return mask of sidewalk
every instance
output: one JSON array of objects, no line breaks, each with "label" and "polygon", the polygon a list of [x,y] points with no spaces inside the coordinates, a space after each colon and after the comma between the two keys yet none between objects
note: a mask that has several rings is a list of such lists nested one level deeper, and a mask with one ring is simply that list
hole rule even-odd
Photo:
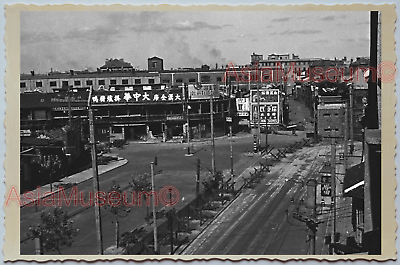
[{"label": "sidewalk", "polygon": [[[165,142],[162,141],[162,138],[159,138],[149,139],[146,141],[134,141],[134,143],[147,144],[187,144],[186,141],[187,139],[184,137],[174,139],[170,139]],[[253,135],[249,133],[238,132],[232,136],[232,139],[234,139],[246,137],[253,137]],[[190,139],[190,143],[195,143],[211,141],[211,137],[207,138],[194,138]],[[225,134],[227,135],[218,136],[214,137],[215,140],[227,138],[229,138],[229,134]]]},{"label": "sidewalk", "polygon": [[[337,175],[337,182],[336,193],[337,197],[336,206],[336,232],[338,236],[336,243],[338,243],[346,245],[347,238],[354,235],[352,223],[352,197],[343,197],[343,185],[345,169],[343,164],[337,163],[337,167],[336,172],[340,174]],[[331,242],[334,242],[334,214],[330,204],[330,198],[324,197],[326,207],[323,208],[323,213],[319,217],[320,220],[326,222],[324,224],[319,226],[317,233],[316,246],[317,251],[316,252],[317,255],[329,255],[329,245],[324,242],[326,238],[331,238]],[[361,158],[357,157],[348,157],[347,167],[348,169],[360,163]],[[361,156],[362,150],[362,143],[357,142],[355,145],[354,156]],[[343,152],[343,145],[336,149],[337,154]],[[317,202],[321,201],[322,198],[318,193],[317,198]],[[320,212],[322,207],[319,207]]]},{"label": "sidewalk", "polygon": [[[76,185],[93,178],[93,173],[92,168],[83,171],[59,180],[59,181],[52,183],[52,192],[49,183],[36,189],[31,191],[26,192],[21,194],[21,208],[28,204],[32,203],[32,199],[35,203],[38,199],[41,199],[45,197],[50,196],[59,192],[58,187],[65,187],[66,189],[74,185]],[[118,160],[110,163],[106,165],[98,165],[98,175],[100,175],[119,167],[120,167],[128,163],[128,160],[120,157],[118,157]],[[26,197],[22,195],[25,194],[30,198],[24,198]]]}]

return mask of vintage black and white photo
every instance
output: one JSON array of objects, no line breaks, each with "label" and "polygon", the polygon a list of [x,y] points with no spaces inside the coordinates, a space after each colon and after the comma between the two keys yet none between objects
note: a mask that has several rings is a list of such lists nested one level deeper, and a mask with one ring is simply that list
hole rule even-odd
[{"label": "vintage black and white photo", "polygon": [[[19,12],[19,117],[19,160],[19,186],[6,186],[5,207],[19,207],[19,258],[35,259],[35,255],[70,258],[83,255],[132,255],[173,257],[178,259],[194,255],[208,257],[267,257],[275,259],[287,256],[334,258],[391,256],[382,246],[394,244],[389,235],[395,212],[384,215],[384,199],[394,205],[394,190],[384,190],[394,184],[394,144],[382,145],[394,125],[394,105],[392,89],[383,89],[393,83],[396,75],[395,58],[388,59],[382,47],[386,47],[382,26],[387,13],[365,9],[355,10],[218,10],[213,11],[191,10],[83,10],[48,8]],[[393,170],[384,175],[386,165],[393,165]]]}]

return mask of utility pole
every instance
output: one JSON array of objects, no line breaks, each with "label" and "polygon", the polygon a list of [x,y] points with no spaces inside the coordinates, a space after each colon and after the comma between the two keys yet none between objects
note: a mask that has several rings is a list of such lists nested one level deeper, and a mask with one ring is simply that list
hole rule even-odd
[{"label": "utility pole", "polygon": [[116,215],[116,219],[115,223],[116,227],[115,226],[116,230],[116,247],[119,248],[119,226],[118,215]]},{"label": "utility pole", "polygon": [[151,172],[152,190],[153,202],[152,206],[153,216],[153,221],[154,229],[153,227],[154,237],[154,251],[156,255],[158,254],[157,235],[157,228],[155,203],[155,198],[157,197],[154,197],[155,192],[154,175],[154,162],[151,162]]},{"label": "utility pole", "polygon": [[333,223],[333,240],[335,243],[336,235],[336,155],[335,134],[335,128],[331,127],[331,184],[332,188],[331,199],[331,203],[333,207],[333,218],[334,216]]},{"label": "utility pole", "polygon": [[212,91],[212,93],[210,96],[210,109],[211,127],[211,131],[212,149],[211,147],[212,155],[212,172],[214,178],[215,176],[215,171],[216,173],[215,164],[215,149],[214,132],[214,127],[213,102],[213,97],[214,91]]},{"label": "utility pole", "polygon": [[229,80],[229,90],[228,97],[229,95],[228,107],[230,122],[229,126],[230,142],[230,151],[231,169],[231,177],[233,181],[234,172],[233,169],[233,150],[232,133],[232,128],[233,122],[231,108],[231,97],[232,91],[231,80]]},{"label": "utility pole", "polygon": [[350,154],[353,154],[354,148],[354,135],[353,118],[353,85],[351,85],[349,89],[349,107],[350,125]]},{"label": "utility pole", "polygon": [[197,163],[196,178],[196,197],[199,193],[200,183],[200,172],[201,164],[200,159],[197,159]]},{"label": "utility pole", "polygon": [[308,199],[307,206],[311,208],[311,220],[308,220],[306,223],[310,230],[312,234],[311,235],[310,242],[311,240],[311,245],[310,247],[312,255],[316,255],[316,230],[317,226],[316,219],[317,218],[316,211],[316,190],[317,182],[315,179],[311,179],[307,181],[307,193]]},{"label": "utility pole", "polygon": [[316,89],[316,87],[314,87],[314,110],[313,108],[314,112],[314,140],[316,144],[318,141],[318,93]]},{"label": "utility pole", "polygon": [[[258,122],[257,139],[257,148],[260,152],[261,134],[261,121],[260,104],[260,95],[259,84],[257,80],[256,79],[257,92],[257,102]],[[257,79],[257,73],[258,69],[256,67],[256,77]]]},{"label": "utility pole", "polygon": [[186,83],[185,85],[185,97],[186,112],[187,128],[186,132],[187,138],[187,145],[188,143],[187,151],[187,155],[185,156],[193,156],[193,154],[191,154],[190,147],[190,134],[189,117],[189,96],[188,87]]},{"label": "utility pole", "polygon": [[[91,87],[90,90],[88,102],[89,112],[89,122],[90,132],[91,154],[92,159],[93,181],[93,187],[95,194],[99,192],[99,184],[98,171],[97,162],[96,145],[95,138],[94,119],[93,110],[91,104],[91,98],[93,87]],[[94,206],[95,210],[95,215],[97,235],[97,241],[98,255],[102,255],[103,253],[102,227],[101,218],[101,214],[99,198],[96,198]]]},{"label": "utility pole", "polygon": [[70,87],[69,85],[67,89],[68,101],[68,109],[69,125],[71,129],[72,123],[72,117],[71,102],[70,98],[71,96],[71,92]]},{"label": "utility pole", "polygon": [[53,164],[53,160],[51,155],[47,156],[49,157],[49,169],[50,185],[50,192],[52,192],[52,178]]},{"label": "utility pole", "polygon": [[348,119],[348,105],[346,100],[345,105],[345,112],[344,129],[344,157],[343,162],[344,160],[344,166],[345,172],[347,171],[347,167],[348,149],[348,126],[349,128]]},{"label": "utility pole", "polygon": [[173,232],[173,222],[172,213],[170,213],[169,218],[168,217],[170,224],[170,255],[173,255],[174,251],[174,244],[173,239],[174,241]]}]

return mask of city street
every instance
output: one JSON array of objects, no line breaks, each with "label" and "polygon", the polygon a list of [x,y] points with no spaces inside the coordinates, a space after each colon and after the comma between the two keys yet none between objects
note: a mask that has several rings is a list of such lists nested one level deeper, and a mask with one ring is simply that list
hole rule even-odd
[{"label": "city street", "polygon": [[319,156],[328,153],[329,146],[319,145],[318,146],[304,148],[272,167],[271,171],[255,189],[247,189],[187,248],[181,254],[192,255],[299,255],[306,255],[308,250],[305,224],[293,218],[293,212],[305,195],[307,180],[316,173],[322,167],[324,159]]},{"label": "city street", "polygon": [[[178,209],[195,198],[196,159],[201,159],[201,180],[210,176],[211,164],[211,140],[200,142],[193,142],[194,153],[192,157],[185,156],[187,144],[175,143],[131,143],[123,149],[115,149],[111,151],[119,156],[125,158],[129,161],[126,165],[106,173],[100,176],[100,190],[107,192],[115,180],[122,187],[126,187],[132,178],[150,172],[150,164],[156,156],[158,164],[155,168],[156,175],[155,180],[155,190],[157,191],[164,186],[169,185],[175,186],[180,194],[180,200],[174,207]],[[61,249],[62,254],[96,254],[96,237],[94,207],[81,206],[78,202],[78,206],[62,206],[72,216],[71,220],[74,221],[74,227],[80,230],[71,247]],[[239,174],[255,163],[256,158],[242,155],[253,151],[253,136],[246,133],[240,133],[233,137],[233,157],[235,174]],[[21,254],[34,254],[35,249],[33,240],[25,240],[30,225],[39,224],[41,211],[51,212],[53,207],[33,207],[26,206],[21,209],[21,224],[20,237],[22,241],[21,246]],[[129,231],[146,223],[147,206],[131,207],[130,213],[124,218],[119,218],[120,234]],[[223,137],[215,140],[216,170],[230,170],[230,150],[229,137]],[[108,209],[102,207],[102,225],[103,245],[104,249],[115,244],[115,217]],[[268,135],[268,141],[271,146],[280,147],[286,146],[304,138],[306,133],[301,132],[295,137],[289,132],[284,135],[278,135],[272,134]],[[78,185],[77,190],[86,194],[83,202],[88,203],[87,193],[92,190],[92,181],[89,180]],[[265,135],[262,135],[261,145],[265,145]],[[160,210],[164,206],[160,204],[156,210]],[[69,189],[65,193],[69,198]],[[48,254],[58,254],[54,252]],[[151,212],[151,206],[148,211]]]}]

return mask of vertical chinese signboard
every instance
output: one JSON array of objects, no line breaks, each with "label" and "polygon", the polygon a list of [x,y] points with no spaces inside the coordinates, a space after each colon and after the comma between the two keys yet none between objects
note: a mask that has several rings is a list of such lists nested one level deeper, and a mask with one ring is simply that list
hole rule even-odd
[{"label": "vertical chinese signboard", "polygon": [[251,107],[250,112],[251,118],[251,125],[253,126],[258,124],[259,114],[260,116],[260,125],[265,126],[266,124],[271,125],[280,123],[280,98],[279,93],[280,95],[279,89],[267,89],[263,88],[258,90],[250,90],[250,101]]},{"label": "vertical chinese signboard", "polygon": [[322,175],[321,178],[321,196],[330,197],[332,193],[331,179],[330,175]]},{"label": "vertical chinese signboard", "polygon": [[238,116],[242,117],[246,117],[248,118],[250,110],[249,105],[249,98],[236,98],[236,107]]}]

